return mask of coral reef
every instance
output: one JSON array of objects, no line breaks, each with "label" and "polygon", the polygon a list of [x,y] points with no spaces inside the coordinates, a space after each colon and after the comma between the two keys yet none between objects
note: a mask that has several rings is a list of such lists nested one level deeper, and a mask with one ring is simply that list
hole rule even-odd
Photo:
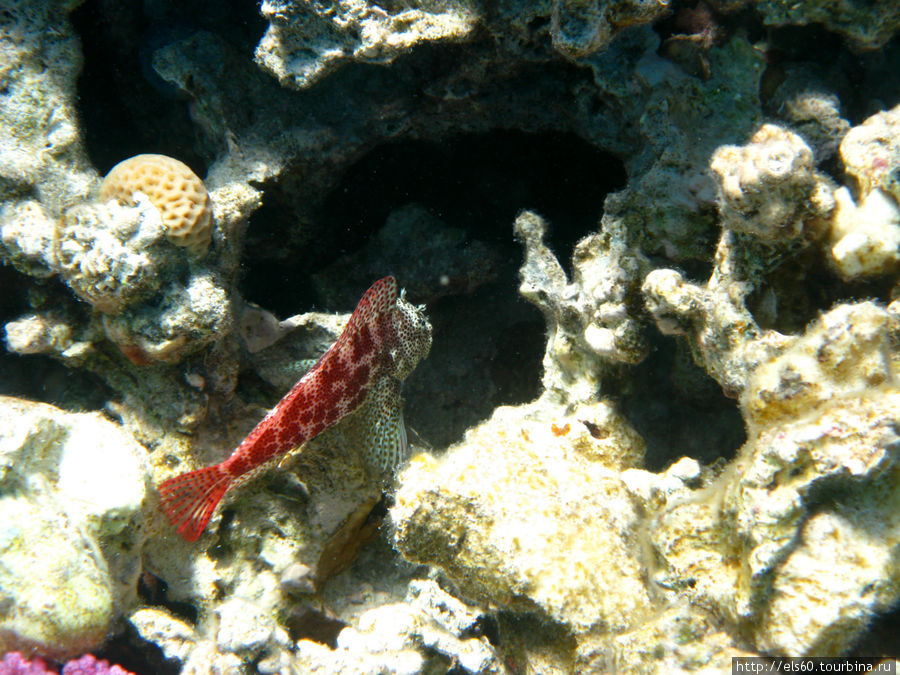
[{"label": "coral reef", "polygon": [[605,403],[578,408],[571,416],[548,417],[540,412],[501,407],[489,421],[467,433],[466,439],[438,460],[424,453],[416,457],[402,475],[391,517],[396,528],[396,545],[410,560],[439,566],[464,593],[480,602],[524,611],[535,607],[580,633],[593,627],[622,631],[650,610],[650,598],[642,581],[637,540],[639,521],[626,488],[614,469],[639,463],[644,448],[638,436]]},{"label": "coral reef", "polygon": [[256,61],[278,78],[280,82],[300,88],[309,87],[341,65],[350,61],[388,63],[419,44],[432,41],[463,40],[473,28],[475,14],[465,3],[423,2],[410,6],[361,2],[342,2],[334,7],[320,6],[316,3],[271,0],[261,5],[260,12],[271,23],[255,52]]},{"label": "coral reef", "polygon": [[746,146],[721,146],[712,156],[710,166],[718,183],[721,225],[736,232],[750,234],[763,241],[789,240],[803,234],[805,222],[814,218],[827,216],[833,206],[828,181],[814,169],[812,152],[800,137],[776,125],[766,124],[757,131]]},{"label": "coral reef", "polygon": [[[140,675],[165,667],[188,672],[602,673],[724,671],[733,656],[853,654],[874,644],[873,617],[896,633],[900,548],[897,367],[900,363],[900,113],[898,11],[891,3],[729,0],[671,3],[643,0],[324,2],[276,0],[243,4],[24,0],[0,10],[0,318],[5,328],[0,384],[0,672],[43,672],[70,658],[62,673],[124,673],[88,652],[123,661]],[[180,540],[159,510],[158,486],[180,473],[222,462],[274,405],[337,339],[363,289],[390,274],[413,303],[425,303],[435,336],[430,355],[404,382],[408,430],[394,405],[387,428],[377,397],[230,492],[195,543]],[[413,455],[391,483],[365,460],[387,441]],[[376,392],[398,402],[399,380]]]},{"label": "coral reef", "polygon": [[[80,658],[70,661],[63,666],[60,675],[134,675],[120,666],[114,665],[103,659],[98,659],[91,654],[87,654]],[[49,670],[41,658],[26,660],[18,652],[11,652],[6,654],[0,664],[0,675],[56,675],[56,671]]]},{"label": "coral reef", "polygon": [[338,634],[336,650],[306,639],[298,643],[296,659],[291,663],[292,672],[388,672],[413,675],[420,672],[441,671],[453,666],[467,673],[484,674],[504,672],[503,666],[486,638],[474,634],[480,614],[444,591],[432,579],[411,582],[404,602],[376,607],[365,612],[359,617],[356,627],[347,627]]},{"label": "coral reef", "polygon": [[129,205],[135,204],[135,193],[143,193],[159,212],[164,226],[167,239],[174,244],[185,248],[195,255],[200,256],[207,252],[211,238],[211,207],[208,193],[202,181],[188,166],[176,159],[162,155],[144,154],[124,160],[112,168],[102,181],[100,188],[100,197],[104,200],[114,199]]},{"label": "coral reef", "polygon": [[826,2],[813,2],[806,0],[788,5],[774,0],[754,0],[753,6],[762,16],[766,23],[774,26],[820,23],[846,37],[852,47],[859,50],[872,50],[883,46],[900,27],[900,11],[895,7],[873,7],[864,2],[840,0],[830,0]]},{"label": "coral reef", "polygon": [[589,236],[579,242],[573,255],[574,279],[568,284],[563,268],[544,243],[546,224],[536,213],[524,212],[515,221],[515,233],[525,246],[525,263],[521,273],[521,295],[541,308],[549,327],[543,379],[545,394],[558,400],[574,403],[591,401],[600,390],[599,381],[607,363],[638,363],[646,353],[646,345],[638,323],[628,311],[627,304],[630,295],[634,294],[642,266],[640,258],[627,244],[621,230],[610,222],[605,233]]},{"label": "coral reef", "polygon": [[2,606],[15,609],[4,613],[0,633],[0,653],[13,649],[33,651],[55,658],[77,655],[100,644],[111,629],[117,616],[135,604],[137,580],[141,570],[141,550],[147,535],[146,521],[151,511],[145,450],[115,425],[96,414],[71,414],[47,405],[1,397],[0,402],[0,429],[0,508],[3,514]]},{"label": "coral reef", "polygon": [[896,128],[900,120],[900,108],[872,115],[862,124],[848,131],[841,142],[840,153],[847,175],[854,181],[853,192],[846,186],[836,190],[834,197],[837,207],[829,229],[830,262],[846,280],[889,274],[896,271],[900,262],[898,247],[900,243],[900,185],[897,178],[897,170],[900,157]]}]

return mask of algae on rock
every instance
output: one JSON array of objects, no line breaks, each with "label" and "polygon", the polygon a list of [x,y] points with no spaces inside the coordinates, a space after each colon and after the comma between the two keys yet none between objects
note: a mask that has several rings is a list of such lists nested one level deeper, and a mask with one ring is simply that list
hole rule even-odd
[{"label": "algae on rock", "polygon": [[639,517],[617,469],[640,462],[643,447],[639,438],[621,417],[611,413],[608,403],[581,406],[573,414],[548,414],[537,407],[499,408],[491,419],[468,432],[464,440],[439,458],[424,453],[415,457],[400,477],[395,506],[391,510],[396,545],[409,560],[439,566],[464,595],[484,604],[526,612],[536,610],[580,633],[598,627],[616,632],[637,624],[652,606],[644,581],[638,541]]},{"label": "algae on rock", "polygon": [[[750,209],[752,224],[741,228],[766,240],[766,249],[752,238],[727,229],[722,232],[713,273],[705,286],[689,283],[675,270],[656,269],[645,278],[643,289],[648,308],[662,332],[687,336],[698,362],[733,396],[738,397],[749,437],[735,460],[714,481],[692,494],[675,495],[656,509],[649,535],[661,563],[652,576],[660,587],[727,618],[758,650],[793,655],[844,653],[868,623],[869,617],[890,607],[900,595],[896,566],[895,477],[898,464],[896,350],[900,325],[894,312],[872,301],[837,305],[808,325],[801,336],[760,329],[745,303],[752,288],[764,283],[762,255],[783,256],[806,223],[792,229],[767,227],[768,212]],[[717,154],[717,173],[723,176],[743,169],[722,164],[755,160],[726,148]],[[813,232],[827,231],[827,209],[812,217]],[[805,199],[799,194],[788,199],[782,213],[792,213],[791,203]],[[864,506],[859,500],[861,490],[873,496]],[[834,582],[835,565],[842,570],[839,585]],[[761,187],[759,197],[765,199],[771,188]],[[839,553],[848,548],[857,552],[854,556]],[[821,181],[825,193],[834,188]]]},{"label": "algae on rock", "polygon": [[0,511],[3,523],[0,607],[4,607],[0,624],[0,651],[33,650],[55,658],[75,657],[104,643],[116,620],[136,604],[138,577],[141,571],[141,552],[147,533],[145,523],[150,511],[146,452],[121,429],[98,414],[69,414],[52,406],[0,396]]}]

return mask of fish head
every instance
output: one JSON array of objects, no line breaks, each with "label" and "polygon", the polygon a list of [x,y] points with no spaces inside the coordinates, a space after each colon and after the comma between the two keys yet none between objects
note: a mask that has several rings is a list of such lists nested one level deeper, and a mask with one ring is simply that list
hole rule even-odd
[{"label": "fish head", "polygon": [[391,347],[392,366],[391,375],[399,380],[405,379],[422,359],[426,357],[430,350],[432,339],[432,329],[424,310],[424,306],[414,306],[401,297],[397,299],[391,318],[393,331],[395,338],[394,343]]}]

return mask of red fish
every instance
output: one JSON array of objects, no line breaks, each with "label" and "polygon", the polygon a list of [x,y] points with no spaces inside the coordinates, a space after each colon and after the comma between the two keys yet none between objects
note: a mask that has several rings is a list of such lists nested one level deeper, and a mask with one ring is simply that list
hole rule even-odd
[{"label": "red fish", "polygon": [[[399,297],[396,280],[389,276],[376,282],[366,291],[338,339],[252,431],[231,455],[221,463],[179,475],[162,483],[159,489],[163,511],[182,537],[189,541],[198,539],[221,499],[238,478],[315,437],[368,401],[379,430],[370,448],[376,462],[384,468],[399,461],[405,452],[406,437],[400,410],[399,384],[430,350],[431,328],[421,308],[414,307]],[[384,434],[385,425],[394,431]]]}]

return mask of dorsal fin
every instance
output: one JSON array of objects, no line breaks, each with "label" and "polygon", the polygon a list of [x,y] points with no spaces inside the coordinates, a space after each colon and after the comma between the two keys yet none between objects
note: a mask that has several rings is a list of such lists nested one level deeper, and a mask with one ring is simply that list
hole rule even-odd
[{"label": "dorsal fin", "polygon": [[386,276],[373,284],[365,293],[357,305],[348,323],[348,327],[356,328],[361,325],[370,323],[378,316],[388,311],[395,305],[398,295],[397,282],[393,276]]}]

